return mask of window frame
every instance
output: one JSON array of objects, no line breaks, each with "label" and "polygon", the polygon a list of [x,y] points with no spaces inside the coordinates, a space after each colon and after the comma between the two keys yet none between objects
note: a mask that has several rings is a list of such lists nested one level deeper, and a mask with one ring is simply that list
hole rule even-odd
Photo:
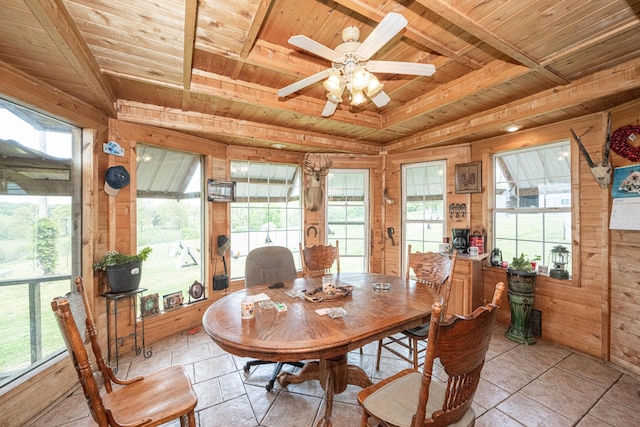
[{"label": "window frame", "polygon": [[[353,223],[348,220],[344,223],[330,222],[329,213],[329,205],[337,206],[339,203],[331,204],[330,197],[329,179],[332,174],[341,173],[347,174],[360,173],[364,176],[363,189],[363,204],[364,216],[362,225],[363,229],[363,252],[362,256],[353,256],[353,258],[359,258],[363,260],[362,269],[358,272],[369,271],[370,260],[369,247],[370,211],[369,206],[370,170],[365,168],[352,169],[344,168],[331,168],[329,175],[325,181],[326,185],[325,187],[327,196],[324,201],[326,204],[326,210],[325,231],[327,229],[325,245],[333,244],[337,239],[340,243],[340,261],[341,271],[348,272],[350,270],[344,268],[349,265],[348,245],[348,241],[357,239],[349,239],[349,235],[348,226]],[[345,238],[336,238],[329,234],[330,224],[342,224],[347,228]]]},{"label": "window frame", "polygon": [[[298,272],[301,268],[298,244],[303,241],[304,211],[302,194],[303,188],[303,174],[301,165],[291,162],[257,161],[246,159],[230,159],[230,180],[236,182],[236,200],[230,203],[229,214],[229,225],[231,245],[231,266],[229,270],[230,281],[244,280],[244,262],[241,266],[242,273],[238,272],[239,258],[246,259],[247,254],[253,249],[264,246],[268,246],[274,243],[271,237],[271,221],[266,222],[267,227],[259,230],[251,230],[251,220],[247,218],[247,224],[245,245],[239,244],[238,239],[233,237],[234,231],[233,213],[235,209],[245,209],[249,216],[251,211],[251,188],[247,195],[248,200],[244,202],[243,197],[244,184],[240,177],[234,175],[234,167],[246,167],[249,171],[252,165],[260,165],[264,167],[276,166],[289,168],[293,168],[295,172],[291,177],[291,184],[282,184],[294,188],[293,194],[294,198],[297,190],[297,208],[286,205],[295,199],[285,202],[286,206],[277,208],[279,210],[284,209],[287,213],[285,223],[289,224],[289,211],[297,211],[299,228],[286,228],[279,232],[284,232],[286,244],[278,244],[289,248],[294,256],[294,261]],[[265,233],[265,245],[251,247],[251,234]],[[246,181],[250,186],[251,178],[247,171]],[[269,183],[272,175],[268,174],[265,182]],[[258,178],[260,184],[264,184],[264,177]],[[291,237],[297,232],[297,238]],[[270,203],[268,202],[253,202],[257,203]],[[273,203],[284,203],[277,201]]]},{"label": "window frame", "polygon": [[[413,163],[409,163],[401,165],[402,207],[402,257],[402,268],[403,274],[406,274],[407,257],[408,237],[407,225],[413,223],[427,224],[427,226],[432,224],[441,226],[442,232],[440,238],[436,241],[432,241],[433,245],[438,245],[442,242],[441,238],[446,237],[448,226],[446,212],[448,193],[448,185],[447,181],[448,171],[448,165],[446,160],[438,159]],[[413,219],[409,221],[407,211],[407,197],[408,193],[407,186],[407,170],[413,168],[426,167],[429,165],[440,165],[442,173],[442,219],[417,220]],[[431,250],[438,251],[439,248],[434,246]],[[415,248],[411,248],[414,252],[421,249]]]},{"label": "window frame", "polygon": [[[524,144],[517,145],[511,144],[505,145],[503,149],[494,146],[491,152],[484,152],[483,157],[483,163],[488,166],[488,181],[492,184],[487,187],[487,219],[490,224],[490,237],[491,245],[495,248],[496,229],[495,218],[496,207],[495,205],[496,189],[495,156],[510,152],[535,148],[539,148],[545,145],[567,142],[569,146],[570,160],[570,184],[571,204],[570,208],[571,220],[571,226],[570,261],[572,273],[568,280],[558,279],[544,275],[538,275],[538,282],[555,283],[567,286],[580,287],[581,279],[580,280],[581,268],[580,261],[581,257],[580,242],[580,212],[579,159],[578,149],[565,136],[540,142],[534,145]],[[505,258],[503,253],[503,260],[510,261]],[[542,260],[545,264],[548,260]]]}]

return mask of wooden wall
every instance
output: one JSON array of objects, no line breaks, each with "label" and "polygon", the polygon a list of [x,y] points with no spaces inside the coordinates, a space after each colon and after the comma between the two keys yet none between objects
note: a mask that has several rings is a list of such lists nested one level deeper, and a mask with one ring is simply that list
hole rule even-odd
[{"label": "wooden wall", "polygon": [[[610,287],[609,297],[610,347],[610,358],[611,362],[627,369],[640,376],[640,231],[609,230],[610,257],[609,261]],[[612,113],[612,131],[626,125],[640,126],[640,102],[633,102],[629,104],[616,109]],[[614,167],[628,166],[636,163],[613,153],[612,163]],[[638,140],[632,146],[639,147]]]},{"label": "wooden wall", "polygon": [[[542,312],[542,335],[548,339],[605,360],[608,354],[608,320],[609,310],[607,301],[609,289],[608,265],[609,261],[608,222],[610,195],[610,189],[600,189],[592,175],[586,162],[579,152],[575,143],[571,141],[572,177],[572,230],[573,244],[572,257],[573,275],[572,280],[560,280],[538,275],[534,308]],[[582,139],[592,158],[600,160],[605,139],[607,119],[606,114],[597,114],[570,121],[481,141],[472,144],[472,160],[483,161],[484,184],[493,182],[491,155],[501,151],[557,141],[570,138],[569,127],[573,128]],[[493,234],[492,221],[492,189],[485,184],[483,194],[474,194],[472,198],[472,223],[487,230],[488,242],[492,241]],[[485,268],[485,300],[490,300],[496,281],[506,281],[506,273],[501,268]],[[510,314],[506,303],[498,319],[508,324]]]}]

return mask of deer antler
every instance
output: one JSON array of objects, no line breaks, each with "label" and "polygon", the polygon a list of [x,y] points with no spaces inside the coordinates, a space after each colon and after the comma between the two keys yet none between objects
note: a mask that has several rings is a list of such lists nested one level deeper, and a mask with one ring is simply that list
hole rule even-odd
[{"label": "deer antler", "polygon": [[570,131],[578,146],[580,150],[584,156],[590,168],[592,168],[596,166],[595,164],[589,155],[580,138],[571,127]]},{"label": "deer antler", "polygon": [[602,189],[606,188],[611,182],[612,168],[609,158],[611,133],[611,119],[609,114],[608,120],[607,137],[603,151],[603,158],[600,164],[596,164],[589,155],[580,138],[576,134],[571,127],[570,131],[579,148],[589,165],[591,171],[594,177]]},{"label": "deer antler", "polygon": [[324,165],[316,169],[316,161],[312,162],[308,160],[309,154],[308,152],[303,160],[304,170],[305,174],[323,176],[327,174],[329,169],[333,166],[333,161],[326,156],[324,156]]},{"label": "deer antler", "polygon": [[608,118],[607,133],[604,150],[603,151],[603,155],[602,164],[605,165],[609,163],[610,148],[611,138],[611,116],[612,115],[608,114]]}]

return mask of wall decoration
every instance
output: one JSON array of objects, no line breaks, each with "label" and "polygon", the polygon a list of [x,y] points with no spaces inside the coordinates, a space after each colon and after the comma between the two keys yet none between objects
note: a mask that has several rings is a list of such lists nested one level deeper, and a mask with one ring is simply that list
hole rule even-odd
[{"label": "wall decoration", "polygon": [[482,175],[481,166],[481,162],[468,163],[455,165],[455,191],[457,194],[468,193],[478,193],[482,191],[482,186],[481,179]]},{"label": "wall decoration", "polygon": [[221,181],[210,179],[208,179],[207,184],[207,191],[208,201],[221,202],[235,202],[236,185],[236,181]]},{"label": "wall decoration", "polygon": [[189,289],[189,303],[195,302],[198,301],[203,300],[205,296],[205,289],[204,287],[200,282],[196,280],[192,284]]},{"label": "wall decoration", "polygon": [[612,189],[612,198],[621,198],[640,197],[640,164],[615,168]]},{"label": "wall decoration", "polygon": [[589,165],[592,174],[602,189],[606,188],[611,183],[612,167],[611,163],[609,159],[610,155],[611,131],[611,118],[609,114],[608,119],[607,134],[603,149],[603,157],[600,163],[595,163],[591,158],[579,137],[571,127],[570,129],[571,135],[572,135],[585,159]]},{"label": "wall decoration", "polygon": [[163,306],[164,311],[168,311],[180,307],[183,303],[183,295],[182,291],[169,294],[163,296]]},{"label": "wall decoration", "polygon": [[467,217],[466,216],[466,204],[462,203],[451,203],[449,206],[449,215],[450,219],[456,219],[456,220]]},{"label": "wall decoration", "polygon": [[619,128],[612,133],[611,138],[611,149],[618,154],[634,162],[640,162],[640,146],[635,146],[631,145],[631,141],[635,143],[637,138],[640,137],[640,126],[627,125]]},{"label": "wall decoration", "polygon": [[309,159],[309,152],[305,156],[303,163],[303,172],[310,177],[310,182],[308,187],[304,191],[304,201],[306,209],[313,211],[317,211],[322,207],[323,197],[323,192],[321,182],[321,178],[327,175],[334,162],[327,156],[321,156],[319,164],[318,166],[315,161],[311,162]]},{"label": "wall decoration", "polygon": [[145,317],[160,313],[159,312],[159,294],[155,293],[147,296],[140,296],[141,304],[140,302],[141,310],[141,316]]}]

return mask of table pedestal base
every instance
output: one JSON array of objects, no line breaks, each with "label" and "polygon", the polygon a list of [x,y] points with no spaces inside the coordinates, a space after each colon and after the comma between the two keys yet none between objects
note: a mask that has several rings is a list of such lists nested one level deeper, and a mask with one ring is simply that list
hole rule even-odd
[{"label": "table pedestal base", "polygon": [[325,392],[325,409],[323,418],[318,421],[317,427],[332,427],[331,417],[333,402],[333,396],[344,391],[349,383],[364,388],[373,384],[363,369],[357,366],[347,364],[347,354],[333,358],[327,359],[323,359],[306,363],[299,373],[294,374],[286,372],[281,373],[278,377],[278,381],[281,386],[285,387],[290,384],[298,384],[310,380],[318,380]]}]

